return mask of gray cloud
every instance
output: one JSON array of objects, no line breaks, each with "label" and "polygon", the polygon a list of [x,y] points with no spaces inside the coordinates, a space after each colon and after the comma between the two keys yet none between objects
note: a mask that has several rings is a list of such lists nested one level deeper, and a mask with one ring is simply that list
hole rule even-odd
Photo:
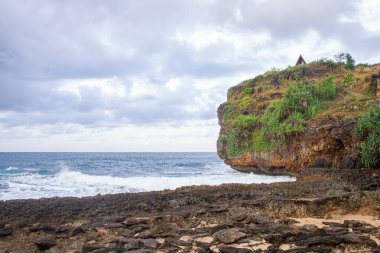
[{"label": "gray cloud", "polygon": [[[157,1],[132,0],[96,1],[52,1],[46,0],[28,1],[18,0],[12,1],[0,0],[0,111],[7,114],[0,118],[0,124],[6,127],[45,124],[78,124],[90,127],[113,127],[123,124],[147,124],[171,121],[180,125],[185,119],[209,119],[214,117],[217,104],[223,101],[227,88],[233,84],[225,82],[208,89],[201,89],[195,85],[200,79],[211,81],[232,79],[240,75],[262,71],[268,65],[289,60],[284,54],[287,42],[296,42],[310,31],[316,31],[322,39],[335,40],[343,45],[342,50],[348,49],[359,59],[370,57],[380,58],[379,33],[370,33],[358,22],[341,22],[342,15],[355,16],[358,2],[321,0],[317,2],[297,0],[239,1],[177,1],[173,0]],[[89,79],[106,80],[117,77],[125,93],[119,96],[103,92],[99,86],[78,86],[78,94],[62,89],[62,84],[69,79],[73,83]],[[138,94],[134,90],[140,88],[133,81],[144,80],[149,84],[141,87],[155,91]],[[181,80],[179,87],[172,91],[165,86],[173,77]],[[270,38],[256,44],[255,39],[265,33]],[[183,34],[183,41],[178,40],[178,33]],[[201,31],[200,35],[192,37],[197,31]]]}]

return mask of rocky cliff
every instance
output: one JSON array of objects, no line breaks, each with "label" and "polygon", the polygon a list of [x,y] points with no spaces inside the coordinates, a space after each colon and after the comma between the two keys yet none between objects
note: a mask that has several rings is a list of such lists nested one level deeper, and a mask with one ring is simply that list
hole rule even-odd
[{"label": "rocky cliff", "polygon": [[273,70],[230,88],[227,95],[227,101],[219,106],[218,111],[219,124],[221,128],[217,144],[218,155],[229,165],[238,170],[245,171],[260,171],[271,174],[280,173],[297,175],[307,168],[327,168],[332,169],[360,167],[360,139],[354,134],[358,118],[364,114],[368,108],[379,103],[380,99],[376,89],[377,79],[373,80],[380,72],[380,65],[359,65],[353,70],[346,69],[343,64],[339,64],[328,60],[321,60],[312,63],[288,68],[282,71]]}]

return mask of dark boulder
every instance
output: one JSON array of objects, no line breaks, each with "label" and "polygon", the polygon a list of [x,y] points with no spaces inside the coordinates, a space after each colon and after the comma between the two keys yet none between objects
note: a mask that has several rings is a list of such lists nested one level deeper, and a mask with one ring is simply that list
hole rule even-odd
[{"label": "dark boulder", "polygon": [[34,242],[34,243],[40,251],[44,251],[48,250],[56,245],[56,241],[53,239],[49,237],[46,237],[44,238],[35,239]]},{"label": "dark boulder", "polygon": [[11,236],[12,234],[12,229],[8,228],[1,228],[0,231],[0,237]]},{"label": "dark boulder", "polygon": [[70,237],[74,237],[80,234],[86,233],[85,232],[85,231],[81,226],[77,226],[75,227],[71,230],[69,235]]}]

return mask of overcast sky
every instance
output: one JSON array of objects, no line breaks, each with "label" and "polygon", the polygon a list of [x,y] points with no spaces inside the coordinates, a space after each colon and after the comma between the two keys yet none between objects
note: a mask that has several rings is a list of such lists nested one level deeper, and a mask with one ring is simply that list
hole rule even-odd
[{"label": "overcast sky", "polygon": [[217,106],[226,100],[226,92],[229,87],[272,68],[284,68],[295,63],[301,52],[307,62],[324,57],[331,57],[338,52],[350,52],[358,62],[380,63],[380,4],[378,0],[349,1],[345,0],[186,0],[112,0],[108,1],[86,0],[59,1],[39,0],[0,0],[0,151],[216,151],[216,141],[219,129],[216,117]]}]

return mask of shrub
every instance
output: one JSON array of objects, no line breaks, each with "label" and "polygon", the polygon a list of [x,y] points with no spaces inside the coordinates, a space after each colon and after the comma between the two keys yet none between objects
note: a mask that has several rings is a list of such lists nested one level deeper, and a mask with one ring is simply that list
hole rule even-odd
[{"label": "shrub", "polygon": [[275,147],[275,143],[270,139],[265,137],[265,131],[264,129],[260,129],[262,130],[256,131],[253,135],[253,146],[256,152],[265,152],[270,151]]},{"label": "shrub", "polygon": [[319,98],[322,100],[331,100],[335,99],[336,95],[336,87],[334,83],[334,77],[330,76],[332,77],[328,77],[322,81],[322,82],[319,86]]},{"label": "shrub", "polygon": [[346,75],[343,77],[343,85],[347,86],[346,85],[354,84],[355,82],[354,77],[352,73],[350,73]]},{"label": "shrub", "polygon": [[226,150],[228,157],[234,157],[240,155],[249,151],[250,145],[250,144],[245,141],[241,139],[241,134],[240,134],[238,129],[233,128],[228,131],[228,132],[226,136]]},{"label": "shrub", "polygon": [[252,93],[253,89],[252,87],[247,87],[249,88],[245,88],[242,93],[244,95],[248,95]]},{"label": "shrub", "polygon": [[223,122],[227,124],[228,124],[229,120],[230,122],[234,115],[234,105],[228,102],[226,102],[224,106],[224,111]]},{"label": "shrub", "polygon": [[364,138],[365,140],[360,147],[362,163],[363,163],[365,167],[377,167],[380,163],[380,104],[375,106],[371,107],[365,115],[359,119],[357,125],[356,130],[356,134],[360,137]]},{"label": "shrub", "polygon": [[311,118],[319,112],[320,108],[320,104],[318,99],[320,96],[320,91],[315,84],[310,84],[300,83],[295,85],[290,86],[283,99],[284,109],[288,111],[289,114],[297,112],[302,114],[306,116],[306,118]]},{"label": "shrub", "polygon": [[235,118],[233,125],[234,125],[235,128],[243,129],[245,131],[249,131],[253,129],[255,124],[257,120],[257,118],[255,115],[251,114],[244,115],[242,114]]},{"label": "shrub", "polygon": [[225,144],[226,148],[226,152],[229,157],[234,157],[240,155],[249,151],[252,146],[251,140],[252,138],[252,133],[255,127],[257,120],[256,116],[252,114],[244,115],[242,114],[233,119],[231,126],[226,136],[221,139]]}]

